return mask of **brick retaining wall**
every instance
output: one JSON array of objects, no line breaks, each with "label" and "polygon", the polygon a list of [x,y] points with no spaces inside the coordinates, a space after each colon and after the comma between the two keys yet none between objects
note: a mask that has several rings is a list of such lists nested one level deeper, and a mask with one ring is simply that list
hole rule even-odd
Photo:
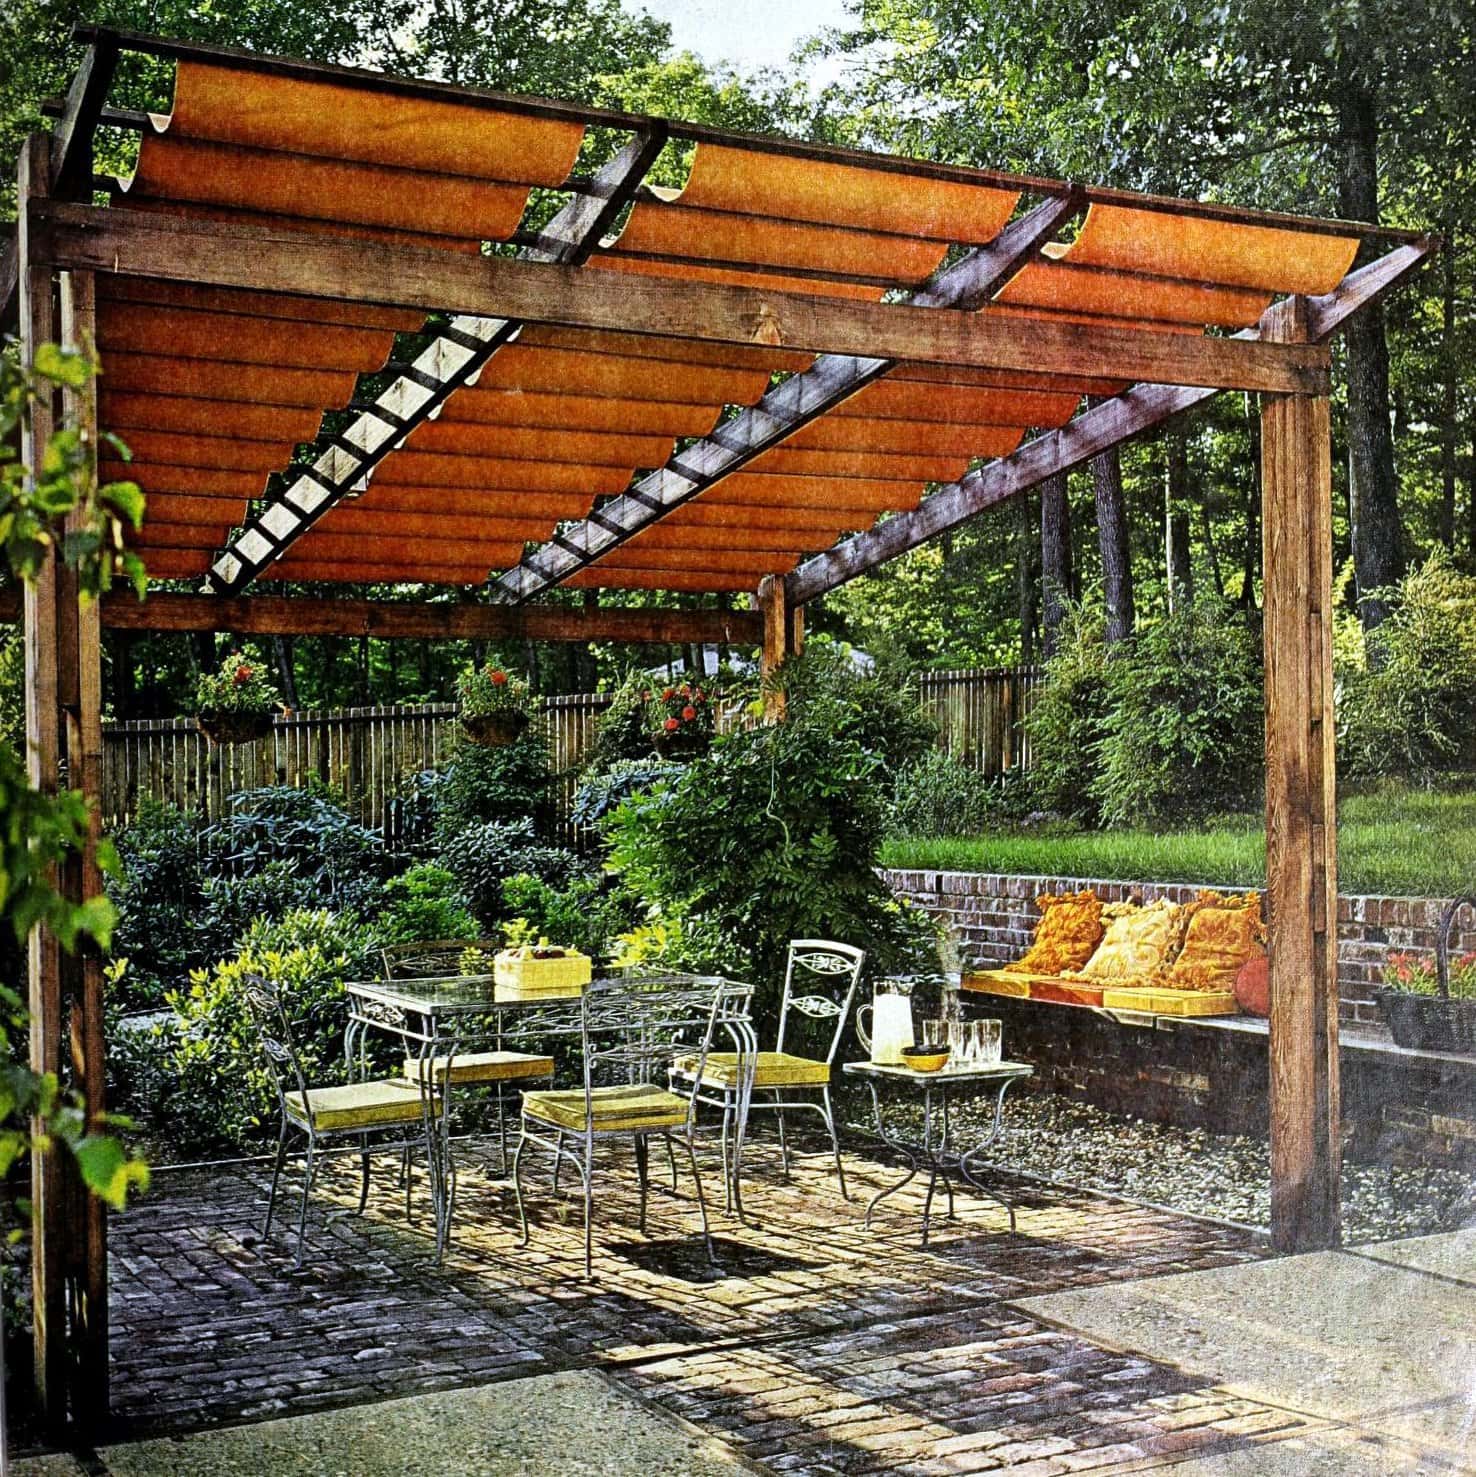
[{"label": "brick retaining wall", "polygon": [[[1003,1019],[1008,1052],[1035,1065],[1034,1088],[1086,1099],[1115,1111],[1219,1132],[1264,1133],[1267,1127],[1267,1058],[1265,1037],[1245,1032],[1199,1028],[1157,1030],[1123,1025],[1094,1011],[976,994],[971,1009]],[[1466,1165],[1476,1164],[1476,1061],[1346,1047],[1342,1055],[1343,1122],[1347,1151],[1355,1158]],[[1037,914],[1033,901],[1039,893],[1092,889],[1109,902],[1133,895],[1187,902],[1201,889],[1195,885],[1117,882],[1094,879],[895,869],[885,874],[894,892],[952,923],[962,941],[968,964],[988,967],[1020,957],[1029,946]],[[1339,905],[1339,975],[1342,1021],[1358,1040],[1377,1040],[1378,1011],[1371,998],[1388,952],[1434,949],[1441,900],[1344,896]],[[1469,906],[1458,915],[1453,947],[1476,950],[1476,920]]]},{"label": "brick retaining wall", "polygon": [[[1021,957],[1028,950],[1038,915],[1034,899],[1041,894],[1093,889],[1107,902],[1140,895],[1145,901],[1163,897],[1179,903],[1193,900],[1202,885],[1112,881],[1055,876],[1027,876],[932,870],[891,870],[884,874],[893,892],[934,914],[947,918],[964,943],[969,964],[991,968]],[[1446,900],[1342,895],[1339,900],[1339,963],[1340,1015],[1345,1024],[1377,1025],[1380,1018],[1371,993],[1380,982],[1387,954],[1407,950],[1431,952],[1436,946],[1437,924]],[[1452,942],[1454,953],[1476,950],[1476,915],[1469,906],[1460,910]],[[1217,890],[1228,893],[1241,890],[1225,886]]]}]

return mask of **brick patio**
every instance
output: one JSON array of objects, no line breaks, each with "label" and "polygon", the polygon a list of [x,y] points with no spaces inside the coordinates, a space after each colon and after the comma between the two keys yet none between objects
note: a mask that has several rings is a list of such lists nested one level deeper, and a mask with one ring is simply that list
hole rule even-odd
[{"label": "brick patio", "polygon": [[630,1163],[611,1164],[598,1205],[596,1282],[583,1283],[577,1200],[553,1197],[543,1166],[532,1176],[533,1244],[520,1247],[508,1189],[465,1154],[455,1243],[440,1268],[430,1265],[427,1217],[407,1227],[392,1167],[381,1161],[365,1218],[333,1214],[354,1201],[356,1166],[335,1161],[310,1216],[308,1264],[293,1272],[290,1235],[275,1227],[269,1244],[258,1239],[267,1178],[257,1167],[163,1172],[144,1203],[114,1223],[114,1405],[126,1433],[197,1428],[573,1368],[600,1367],[627,1390],[713,1433],[774,1470],[804,1472],[1009,1470],[1021,1474],[1109,1469],[1299,1426],[1298,1418],[1221,1395],[1184,1373],[1089,1344],[1013,1312],[1010,1300],[1041,1292],[1246,1261],[1265,1252],[1238,1232],[1099,1197],[1011,1185],[1021,1219],[1013,1238],[998,1207],[960,1195],[957,1221],[936,1226],[929,1250],[919,1250],[916,1185],[885,1203],[870,1233],[860,1223],[865,1199],[898,1174],[891,1165],[851,1152],[852,1204],[842,1201],[821,1159],[800,1162],[787,1183],[767,1142],[752,1155],[748,1226],[715,1214],[722,1273],[707,1267],[688,1194],[654,1193],[648,1238],[637,1234]]}]

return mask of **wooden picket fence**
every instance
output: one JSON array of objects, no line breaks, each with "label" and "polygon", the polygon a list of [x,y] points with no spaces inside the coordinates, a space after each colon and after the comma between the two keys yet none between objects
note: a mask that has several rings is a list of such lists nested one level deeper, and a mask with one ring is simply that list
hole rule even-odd
[{"label": "wooden picket fence", "polygon": [[[103,823],[110,830],[125,824],[145,797],[165,801],[208,820],[222,816],[234,792],[270,785],[301,785],[316,780],[341,792],[361,824],[383,832],[392,845],[399,840],[405,810],[401,802],[415,773],[438,766],[450,748],[455,707],[449,703],[351,708],[278,717],[270,733],[254,743],[211,748],[191,719],[125,721],[104,724]],[[922,702],[940,724],[942,747],[989,774],[1030,760],[1018,723],[1039,677],[1034,669],[979,669],[973,671],[920,674],[918,684]],[[542,708],[552,750],[557,815],[568,818],[579,762],[593,740],[599,716],[610,705],[609,693],[554,696]],[[567,840],[578,839],[566,818]]]}]

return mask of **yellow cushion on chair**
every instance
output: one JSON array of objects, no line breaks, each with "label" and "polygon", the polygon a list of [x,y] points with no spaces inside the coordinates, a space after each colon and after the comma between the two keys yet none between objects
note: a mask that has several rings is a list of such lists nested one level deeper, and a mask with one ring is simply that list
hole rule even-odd
[{"label": "yellow cushion on chair", "polygon": [[[416,1122],[422,1118],[422,1097],[415,1085],[402,1079],[389,1079],[348,1084],[342,1086],[308,1089],[307,1098],[313,1126],[320,1131],[346,1130]],[[289,1117],[301,1122],[304,1118],[301,1095],[291,1091],[286,1098]],[[433,1111],[440,1106],[433,1103]]]},{"label": "yellow cushion on chair", "polygon": [[[755,1054],[754,1087],[827,1086],[830,1080],[830,1068],[828,1063],[775,1051],[761,1051]],[[736,1052],[709,1053],[703,1063],[703,1083],[728,1088],[738,1087],[740,1079],[740,1057]],[[697,1056],[685,1056],[675,1063],[677,1071],[689,1077],[696,1075],[698,1064]]]},{"label": "yellow cushion on chair", "polygon": [[[678,1127],[686,1122],[689,1106],[687,1099],[650,1083],[596,1088],[592,1094],[593,1129],[597,1132]],[[586,1131],[586,1103],[584,1089],[524,1092],[523,1115],[552,1126],[575,1132]]]},{"label": "yellow cushion on chair", "polygon": [[538,1079],[553,1076],[554,1060],[548,1056],[508,1051],[487,1051],[426,1059],[407,1057],[404,1066],[405,1077],[414,1085],[429,1076],[436,1082],[445,1081],[448,1060],[450,1064],[450,1081],[455,1085]]}]

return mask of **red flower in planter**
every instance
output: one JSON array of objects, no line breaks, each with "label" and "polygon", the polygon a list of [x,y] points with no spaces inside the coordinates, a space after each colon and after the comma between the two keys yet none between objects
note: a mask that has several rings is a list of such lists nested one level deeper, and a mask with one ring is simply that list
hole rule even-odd
[{"label": "red flower in planter", "polygon": [[506,685],[508,680],[506,672],[500,669],[494,669],[489,672],[489,679],[493,686],[501,687]]},{"label": "red flower in planter", "polygon": [[678,719],[670,717],[665,720],[664,727],[667,732],[674,731],[679,727]]},{"label": "red flower in planter", "polygon": [[682,719],[686,721],[691,721],[697,717],[696,708],[689,704],[683,708],[681,715]]},{"label": "red flower in planter", "polygon": [[234,674],[233,680],[236,685],[241,685],[251,680],[253,673],[253,669],[247,665],[242,665],[237,668]]},{"label": "red flower in planter", "polygon": [[663,701],[670,701],[674,695],[674,689],[669,687],[663,690],[662,695]]}]

